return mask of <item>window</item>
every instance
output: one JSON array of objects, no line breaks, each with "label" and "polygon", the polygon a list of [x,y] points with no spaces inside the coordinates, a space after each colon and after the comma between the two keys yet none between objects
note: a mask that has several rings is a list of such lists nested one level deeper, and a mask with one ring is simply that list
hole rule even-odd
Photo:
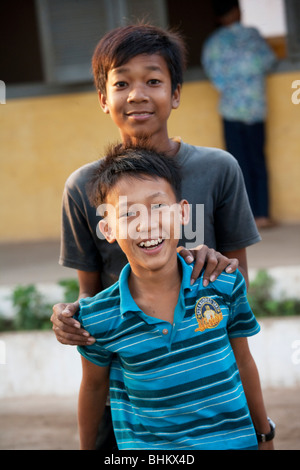
[{"label": "window", "polygon": [[260,0],[240,0],[240,4],[242,13],[242,21],[247,26],[252,26],[256,27],[272,48],[279,59],[286,59],[288,54],[287,49],[287,40],[286,42],[287,30],[285,8],[285,0],[264,0],[263,2]]},{"label": "window", "polygon": [[49,86],[88,83],[92,83],[91,58],[94,49],[101,36],[111,29],[118,26],[137,19],[145,19],[163,27],[167,26],[167,18],[164,0],[25,0],[10,0],[2,3],[1,11],[2,23],[0,32],[2,48],[0,53],[1,69],[0,79],[7,85],[18,85],[34,84],[35,88],[41,90],[41,84],[45,83]]},{"label": "window", "polygon": [[1,70],[1,74],[0,79],[4,81],[6,85],[9,84],[24,83],[41,82],[44,78],[43,71],[36,13],[34,0],[9,0],[1,3],[1,26],[0,30],[1,40],[0,56]]},{"label": "window", "polygon": [[47,82],[58,83],[70,83],[87,81],[92,79],[91,68],[91,58],[95,47],[101,36],[111,29],[125,23],[131,19],[148,16],[149,20],[165,26],[165,19],[163,2],[155,0],[54,0],[37,0],[38,13],[42,46],[45,77]]},{"label": "window", "polygon": [[300,4],[299,0],[285,0],[286,11],[287,25],[288,23],[287,41],[288,55],[291,60],[300,60]]},{"label": "window", "polygon": [[[1,13],[3,19],[0,32],[2,48],[0,52],[1,72],[0,80],[11,87],[8,92],[11,98],[31,94],[65,92],[75,86],[92,88],[91,57],[94,49],[101,36],[114,27],[140,19],[144,19],[163,27],[171,26],[179,29],[183,34],[187,43],[188,53],[188,72],[185,79],[201,79],[203,75],[200,64],[200,56],[203,42],[216,26],[211,1],[179,0],[25,0],[7,0],[2,4]],[[300,0],[240,0],[242,9],[247,5],[248,12],[252,18],[248,18],[250,22],[260,22],[257,28],[283,23],[285,27],[284,33],[277,34],[268,32],[264,34],[280,58],[284,59],[280,63],[286,70],[299,67],[300,55]]]}]

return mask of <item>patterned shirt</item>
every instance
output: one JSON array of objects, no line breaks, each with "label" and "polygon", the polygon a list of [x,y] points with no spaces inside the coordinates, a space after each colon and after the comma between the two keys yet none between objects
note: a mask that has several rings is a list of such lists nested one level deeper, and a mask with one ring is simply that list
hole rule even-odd
[{"label": "patterned shirt", "polygon": [[117,283],[93,297],[81,300],[78,318],[82,325],[97,339],[94,345],[78,348],[79,352],[90,361],[100,366],[111,366],[110,379],[110,395],[113,424],[119,450],[154,449],[158,450],[175,449],[244,449],[257,448],[257,441],[232,348],[229,339],[236,337],[256,335],[260,328],[248,304],[244,279],[239,271],[232,274],[222,273],[215,282],[207,287],[202,286],[203,275],[191,287],[190,280],[192,269],[178,254],[178,259],[182,266],[182,285],[174,315],[173,324],[147,315],[141,311],[131,296],[128,285],[130,266],[125,266]]},{"label": "patterned shirt", "polygon": [[202,53],[202,64],[208,77],[220,92],[220,114],[226,119],[252,123],[262,121],[266,118],[265,75],[275,63],[276,58],[270,47],[255,28],[246,27],[238,22],[229,26],[220,28],[208,38],[204,45]]}]

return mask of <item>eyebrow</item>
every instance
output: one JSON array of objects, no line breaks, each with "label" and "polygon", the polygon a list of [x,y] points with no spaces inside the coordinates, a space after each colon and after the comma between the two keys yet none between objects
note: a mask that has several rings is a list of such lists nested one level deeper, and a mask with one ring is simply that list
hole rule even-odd
[{"label": "eyebrow", "polygon": [[[113,73],[118,74],[126,73],[127,72],[131,69],[125,66],[119,66],[121,67],[117,67],[111,70]],[[148,65],[144,67],[146,68],[145,69],[149,71],[157,71],[161,72],[162,71],[161,67],[153,65]]]}]

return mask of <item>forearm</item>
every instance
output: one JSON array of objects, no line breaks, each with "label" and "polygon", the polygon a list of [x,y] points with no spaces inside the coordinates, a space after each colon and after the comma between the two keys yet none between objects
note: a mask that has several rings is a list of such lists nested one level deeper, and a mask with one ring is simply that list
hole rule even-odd
[{"label": "forearm", "polygon": [[231,259],[232,258],[237,258],[239,263],[238,267],[245,280],[247,288],[249,287],[248,265],[247,260],[247,256],[246,249],[244,248],[242,249],[225,252],[222,254],[224,255]]},{"label": "forearm", "polygon": [[247,267],[245,267],[241,265],[239,265],[239,270],[243,276],[245,280],[247,289],[248,291],[249,285],[249,278],[248,271]]},{"label": "forearm", "polygon": [[270,429],[270,426],[267,419],[267,415],[264,403],[260,380],[258,371],[255,362],[251,356],[246,364],[239,366],[239,370],[248,405],[252,420],[255,428],[257,432],[262,433],[269,433]]},{"label": "forearm", "polygon": [[79,284],[79,295],[78,299],[84,298],[87,297],[91,297],[95,295],[102,290],[101,276],[99,271],[92,272],[78,271],[77,272]]},{"label": "forearm", "polygon": [[108,391],[108,382],[99,388],[87,383],[83,381],[80,388],[78,404],[78,420],[80,443],[80,450],[94,450],[99,426],[104,412]]},{"label": "forearm", "polygon": [[[261,434],[268,434],[270,431],[270,425],[267,418],[267,415],[264,403],[259,374],[254,360],[249,349],[247,338],[239,338],[231,339],[231,343],[235,356],[247,402],[255,430]],[[259,450],[273,450],[273,441],[269,441],[267,442],[259,443]]]}]

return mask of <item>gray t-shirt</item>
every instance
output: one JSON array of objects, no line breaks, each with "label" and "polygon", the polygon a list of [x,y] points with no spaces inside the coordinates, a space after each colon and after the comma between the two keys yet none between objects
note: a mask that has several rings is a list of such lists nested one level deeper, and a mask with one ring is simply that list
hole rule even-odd
[{"label": "gray t-shirt", "polygon": [[[187,199],[191,207],[191,221],[189,226],[185,227],[179,244],[190,248],[202,243],[221,252],[225,252],[244,248],[261,240],[250,208],[241,171],[236,159],[228,153],[222,150],[214,148],[198,147],[181,142],[179,151],[175,157],[181,166],[182,176],[181,190],[183,199]],[[63,197],[61,251],[59,263],[67,267],[85,271],[100,271],[104,289],[117,281],[120,272],[127,260],[117,243],[109,244],[103,237],[99,238],[96,228],[100,218],[95,208],[90,205],[86,192],[86,185],[94,169],[98,162],[94,162],[77,169],[66,181]]]}]

